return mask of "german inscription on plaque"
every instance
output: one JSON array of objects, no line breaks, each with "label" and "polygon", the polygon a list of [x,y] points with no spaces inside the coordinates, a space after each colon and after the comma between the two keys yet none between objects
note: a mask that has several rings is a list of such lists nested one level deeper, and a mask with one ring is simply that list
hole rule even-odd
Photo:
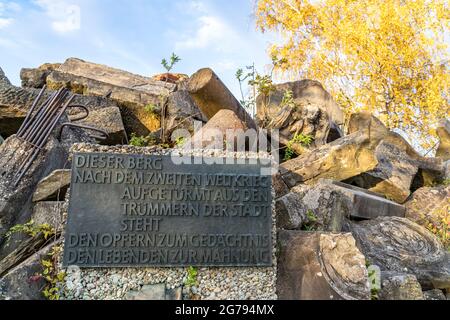
[{"label": "german inscription on plaque", "polygon": [[68,266],[90,267],[203,266],[270,266],[272,262],[272,214],[271,175],[261,175],[262,164],[258,161],[241,164],[228,164],[227,159],[209,159],[211,164],[194,164],[203,162],[194,157],[191,164],[176,164],[170,156],[93,153],[76,153],[73,159],[69,209],[66,233],[63,265]]}]

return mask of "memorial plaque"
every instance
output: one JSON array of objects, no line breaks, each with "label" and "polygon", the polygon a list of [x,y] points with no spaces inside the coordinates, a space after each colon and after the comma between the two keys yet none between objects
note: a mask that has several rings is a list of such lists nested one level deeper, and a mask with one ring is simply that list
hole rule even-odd
[{"label": "memorial plaque", "polygon": [[207,158],[211,164],[202,164],[202,158],[192,158],[194,162],[187,164],[173,163],[171,156],[94,153],[76,153],[73,158],[69,208],[63,262],[64,266],[95,267],[149,267],[153,266],[168,267],[193,266],[272,266],[272,210],[271,175],[261,175],[261,169],[267,166],[254,159],[241,164],[233,164],[234,160]]}]

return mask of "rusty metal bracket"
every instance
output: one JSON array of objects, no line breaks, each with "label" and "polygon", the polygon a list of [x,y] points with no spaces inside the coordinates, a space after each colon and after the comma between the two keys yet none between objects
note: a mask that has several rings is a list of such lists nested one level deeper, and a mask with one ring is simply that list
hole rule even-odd
[{"label": "rusty metal bracket", "polygon": [[90,112],[86,105],[72,105],[68,107],[69,109],[76,108],[82,109],[85,113],[85,114],[79,117],[75,118],[70,118],[68,119],[72,122],[80,121],[85,119],[89,116]]},{"label": "rusty metal bracket", "polygon": [[109,138],[109,134],[103,130],[93,127],[85,125],[67,122],[62,124],[60,131],[57,138],[61,139],[62,133],[64,128],[67,127],[72,127],[79,128],[81,129],[94,131],[99,133],[102,135],[94,135],[90,134],[90,137],[103,141],[108,139]]}]

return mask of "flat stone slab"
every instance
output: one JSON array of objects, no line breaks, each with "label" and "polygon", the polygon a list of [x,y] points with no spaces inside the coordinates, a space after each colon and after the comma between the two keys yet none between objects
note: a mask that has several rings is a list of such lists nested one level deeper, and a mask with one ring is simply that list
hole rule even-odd
[{"label": "flat stone slab", "polygon": [[71,170],[69,169],[59,169],[54,171],[48,176],[43,179],[39,182],[33,195],[33,202],[46,201],[44,200],[55,199],[64,200],[65,195],[70,184]]},{"label": "flat stone slab", "polygon": [[333,185],[341,189],[353,197],[353,210],[350,212],[350,216],[354,218],[367,219],[373,219],[384,216],[390,216],[405,217],[406,211],[405,206],[398,204],[383,197],[376,193],[358,187],[335,181],[327,180],[323,180],[324,183]]}]

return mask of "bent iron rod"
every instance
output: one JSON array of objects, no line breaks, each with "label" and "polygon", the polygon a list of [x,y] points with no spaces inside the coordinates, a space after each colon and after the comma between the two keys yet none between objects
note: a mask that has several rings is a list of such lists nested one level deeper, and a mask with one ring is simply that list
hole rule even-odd
[{"label": "bent iron rod", "polygon": [[41,98],[46,89],[46,85],[45,84],[34,101],[31,107],[28,111],[23,123],[22,124],[18,131],[17,135],[20,136],[25,126],[29,120],[33,112]]},{"label": "bent iron rod", "polygon": [[26,164],[19,169],[18,173],[20,173],[15,182],[16,187],[20,181],[31,166],[34,161],[38,155],[40,150],[44,147],[46,143],[48,138],[62,116],[74,98],[74,96],[71,96],[54,119],[49,127],[45,129],[43,134],[38,140],[36,144],[38,146],[32,148],[33,151],[31,156],[28,161],[23,163]]}]

